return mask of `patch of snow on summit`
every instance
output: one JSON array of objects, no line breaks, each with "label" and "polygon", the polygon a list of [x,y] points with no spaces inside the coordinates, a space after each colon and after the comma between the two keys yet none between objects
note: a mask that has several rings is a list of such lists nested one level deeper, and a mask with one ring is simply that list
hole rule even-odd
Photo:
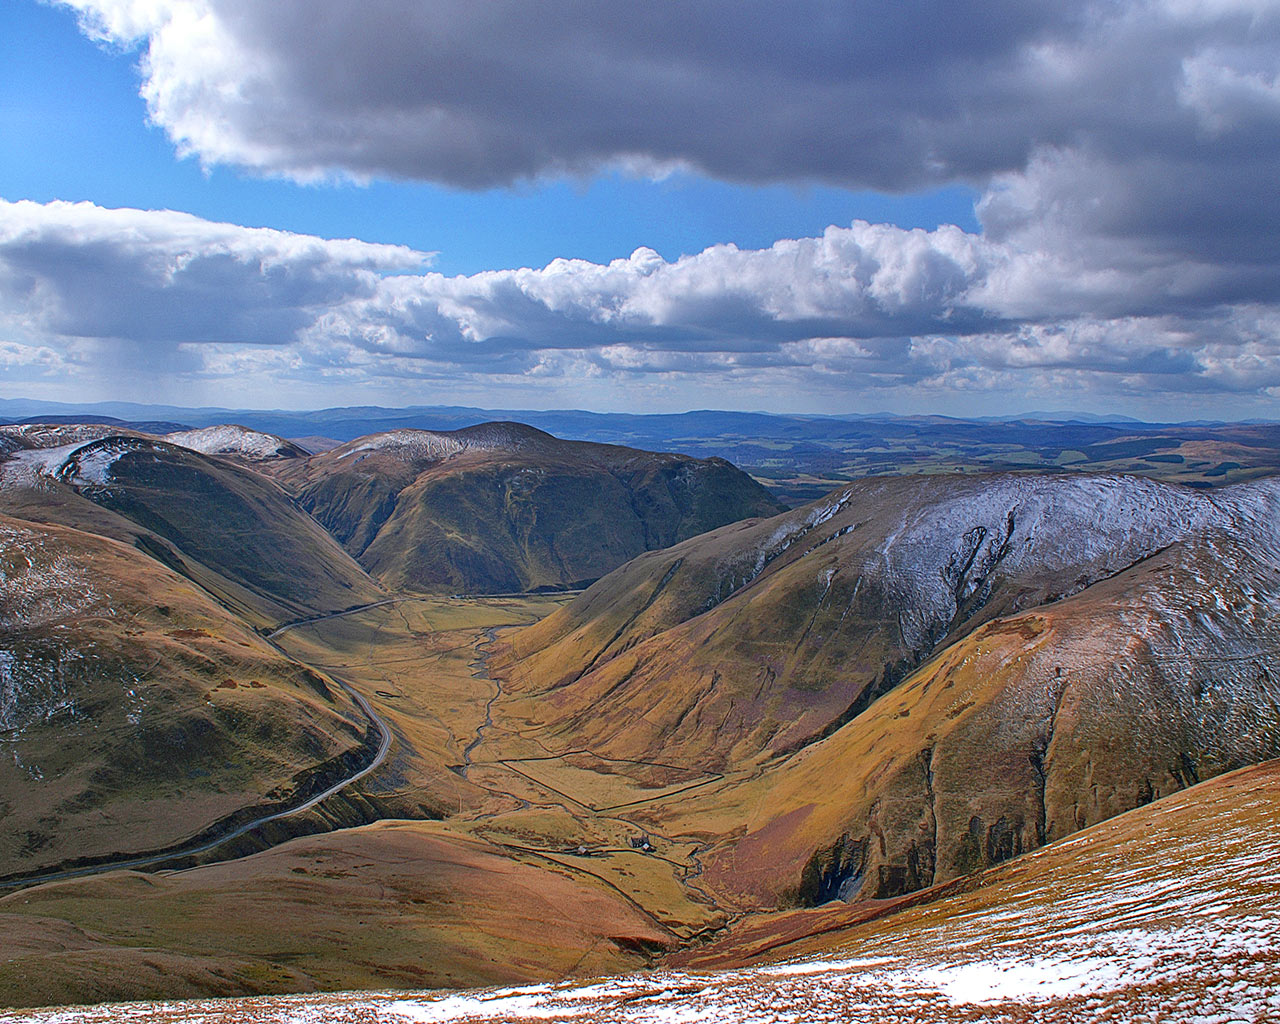
[{"label": "patch of snow on summit", "polygon": [[131,435],[135,432],[110,424],[93,423],[73,424],[27,423],[19,424],[0,425],[0,443],[11,443],[20,448],[46,449],[84,443],[114,435]]},{"label": "patch of snow on summit", "polygon": [[49,480],[59,477],[68,461],[75,451],[84,446],[83,441],[49,448],[25,449],[13,452],[0,467],[0,488],[33,488],[41,486],[42,480]]},{"label": "patch of snow on summit", "polygon": [[292,451],[293,447],[289,442],[275,435],[253,430],[234,424],[224,424],[199,429],[175,432],[165,436],[166,441],[204,454],[223,455],[237,455],[255,460],[263,460],[279,458]]},{"label": "patch of snow on summit", "polygon": [[111,471],[116,462],[124,455],[137,449],[137,445],[129,442],[94,447],[87,445],[76,451],[68,461],[62,472],[71,471],[70,482],[78,485],[107,486],[111,481]]},{"label": "patch of snow on summit", "polygon": [[333,455],[343,458],[364,453],[383,453],[408,461],[426,461],[442,459],[466,450],[467,446],[447,434],[423,430],[403,429],[371,435],[335,449]]},{"label": "patch of snow on summit", "polygon": [[356,462],[372,453],[380,453],[409,462],[439,461],[467,451],[524,451],[558,443],[554,437],[524,424],[492,421],[452,431],[440,431],[406,428],[364,436],[332,450],[332,455],[339,458],[357,456]]}]

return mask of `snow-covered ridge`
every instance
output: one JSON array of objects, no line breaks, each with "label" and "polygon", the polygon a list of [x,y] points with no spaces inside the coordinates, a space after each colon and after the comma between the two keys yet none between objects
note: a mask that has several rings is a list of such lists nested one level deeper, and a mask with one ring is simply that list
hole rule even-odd
[{"label": "snow-covered ridge", "polygon": [[934,623],[949,622],[961,604],[989,585],[992,575],[1058,577],[1064,582],[1060,597],[1122,570],[1174,542],[1202,534],[1209,526],[1226,526],[1230,518],[1204,493],[1133,477],[1004,477],[982,482],[983,486],[906,513],[878,550],[884,578],[895,591],[907,597],[905,604],[913,613],[904,618],[904,635],[912,645],[923,645]]},{"label": "snow-covered ridge", "polygon": [[1267,479],[1207,492],[1133,476],[1065,475],[915,478],[853,484],[813,504],[775,518],[755,534],[755,541],[717,562],[718,591],[708,596],[711,607],[757,579],[832,541],[849,546],[840,571],[847,589],[857,580],[875,585],[901,608],[903,639],[912,649],[929,650],[965,604],[983,601],[999,579],[1055,580],[1060,586],[1044,597],[1062,598],[1123,570],[1171,544],[1220,532],[1241,533],[1259,546],[1280,554],[1280,479]]},{"label": "snow-covered ridge", "polygon": [[234,424],[224,424],[198,429],[175,432],[164,436],[166,441],[204,454],[225,455],[234,455],[257,461],[295,457],[302,454],[297,447],[283,438]]},{"label": "snow-covered ridge", "polygon": [[32,423],[0,425],[0,444],[7,443],[15,448],[32,449],[48,449],[83,443],[113,435],[142,436],[133,431],[108,424],[89,423],[81,424],[61,424]]},{"label": "snow-covered ridge", "polygon": [[0,488],[40,488],[56,480],[78,486],[106,486],[112,481],[112,467],[124,455],[135,452],[156,453],[159,449],[156,441],[143,435],[124,435],[117,432],[109,432],[87,441],[80,440],[51,447],[25,448],[11,452],[0,466]]},{"label": "snow-covered ridge", "polygon": [[406,428],[365,436],[334,449],[329,455],[335,458],[363,457],[373,453],[384,454],[407,461],[418,462],[439,461],[466,451],[522,451],[556,441],[552,436],[521,424],[496,422],[481,424],[455,431],[437,431]]}]

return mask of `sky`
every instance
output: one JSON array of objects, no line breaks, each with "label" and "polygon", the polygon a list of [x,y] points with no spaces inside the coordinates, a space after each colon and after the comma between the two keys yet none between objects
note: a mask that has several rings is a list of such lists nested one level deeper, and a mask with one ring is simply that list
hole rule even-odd
[{"label": "sky", "polygon": [[0,396],[275,408],[427,404],[649,412],[711,407],[796,413],[937,412],[968,417],[1057,408],[1159,419],[1280,417],[1280,0],[815,0],[529,1],[397,0],[6,0],[0,7]]}]

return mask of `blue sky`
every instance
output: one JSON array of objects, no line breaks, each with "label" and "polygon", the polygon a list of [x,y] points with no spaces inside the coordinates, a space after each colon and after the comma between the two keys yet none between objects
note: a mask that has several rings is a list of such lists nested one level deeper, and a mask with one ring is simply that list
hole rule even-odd
[{"label": "blue sky", "polygon": [[133,0],[8,1],[0,23],[0,395],[292,406],[450,401],[499,406],[678,409],[708,405],[810,412],[935,411],[964,415],[1050,407],[1151,416],[1272,416],[1280,382],[1280,199],[1280,4],[1273,0],[1029,3],[1012,0],[800,0],[789,7],[753,0],[701,0],[662,11],[613,0],[557,0],[556,4],[322,0],[176,0],[164,6]]},{"label": "blue sky", "polygon": [[8,0],[0,12],[0,36],[8,40],[0,75],[4,146],[0,150],[0,195],[7,199],[84,200],[111,207],[180,209],[213,220],[333,237],[402,244],[438,254],[432,266],[446,275],[547,264],[558,256],[606,262],[648,245],[670,260],[727,241],[748,249],[768,246],[777,239],[818,234],[829,225],[861,219],[929,229],[948,222],[976,231],[973,189],[957,185],[902,195],[810,185],[739,186],[684,173],[657,180],[612,173],[585,179],[477,190],[378,180],[362,185],[338,182],[301,187],[290,181],[250,176],[221,166],[205,170],[197,158],[178,159],[163,130],[147,125],[147,108],[138,94],[137,50],[97,45],[80,32],[73,12],[26,0]]}]

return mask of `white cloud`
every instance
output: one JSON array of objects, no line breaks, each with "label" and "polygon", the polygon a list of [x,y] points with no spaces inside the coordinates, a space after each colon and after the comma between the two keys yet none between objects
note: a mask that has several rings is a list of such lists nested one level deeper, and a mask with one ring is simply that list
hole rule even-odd
[{"label": "white cloud", "polygon": [[926,232],[858,222],[754,251],[721,245],[668,263],[648,248],[607,264],[558,259],[546,266],[449,277],[424,269],[425,255],[400,247],[331,240],[211,222],[168,211],[106,210],[89,204],[0,202],[0,358],[8,383],[61,378],[160,389],[240,386],[251,381],[267,395],[313,395],[321,387],[345,389],[344,396],[421,394],[423,388],[568,396],[572,405],[623,386],[665,387],[702,406],[717,391],[737,405],[751,395],[876,395],[878,405],[899,406],[950,392],[1017,391],[1032,405],[1062,401],[1051,389],[1071,388],[1084,395],[1139,392],[1143,386],[1220,405],[1237,395],[1261,403],[1280,382],[1280,303],[1233,298],[1218,267],[1133,251],[1123,240],[1070,251],[1045,227],[1014,227],[998,240],[948,227]]},{"label": "white cloud", "polygon": [[421,266],[427,256],[400,246],[376,245],[353,240],[327,240],[279,231],[216,223],[173,211],[108,210],[88,203],[0,202],[0,319],[14,335],[34,338],[109,339],[166,348],[191,342],[285,343],[326,308],[375,292],[381,274]]},{"label": "white cloud", "polygon": [[[912,0],[856,5],[843,0],[714,0],[657,6],[626,0],[486,0],[379,0],[63,0],[99,40],[141,50],[142,89],[152,120],[199,160],[299,179],[393,177],[478,187],[621,166],[647,174],[677,166],[735,182],[812,181],[895,190],[958,180],[979,188],[982,236],[856,225],[750,252],[723,245],[667,265],[648,249],[604,267],[566,259],[542,268],[458,277],[377,275],[406,268],[398,255],[313,241],[315,260],[289,256],[297,275],[280,282],[230,249],[182,269],[164,256],[187,289],[170,290],[149,262],[118,300],[64,281],[55,296],[36,289],[15,332],[146,333],[128,317],[134,300],[153,309],[150,338],[268,343],[301,336],[310,345],[518,374],[548,373],[548,352],[631,353],[624,362],[649,365],[658,351],[731,354],[740,361],[778,357],[782,346],[819,337],[1022,337],[1027,326],[1128,323],[1126,347],[1142,349],[1167,318],[1200,322],[1193,333],[1239,345],[1238,311],[1280,304],[1280,201],[1280,0]],[[178,311],[188,303],[216,310],[215,288],[243,295],[245,302],[201,323]],[[92,278],[94,253],[109,261],[126,250],[114,243],[81,249]],[[1170,341],[1167,352],[1199,349]]]}]

